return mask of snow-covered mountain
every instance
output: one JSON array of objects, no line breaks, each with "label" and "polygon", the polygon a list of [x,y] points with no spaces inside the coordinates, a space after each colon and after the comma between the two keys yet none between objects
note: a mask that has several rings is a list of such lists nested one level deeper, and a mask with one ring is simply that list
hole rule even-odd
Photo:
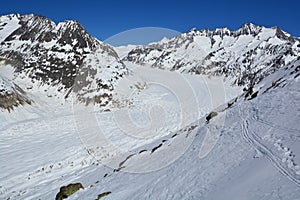
[{"label": "snow-covered mountain", "polygon": [[[146,46],[130,47],[131,50],[124,55],[121,51],[101,42],[88,34],[78,21],[67,21],[56,24],[50,20],[40,16],[32,15],[14,15],[1,16],[0,23],[0,58],[2,63],[13,67],[13,77],[10,83],[18,85],[26,92],[46,92],[46,96],[54,98],[60,98],[63,103],[72,94],[76,94],[78,102],[97,104],[103,111],[112,107],[114,88],[119,79],[128,74],[128,70],[124,62],[146,65],[161,69],[166,69],[183,73],[230,77],[233,84],[244,86],[253,85],[274,72],[282,66],[299,59],[300,43],[298,38],[294,38],[277,27],[269,28],[246,24],[236,31],[231,31],[226,28],[218,29],[213,31],[192,29],[188,32],[173,38],[150,44]],[[117,51],[122,55],[120,61]]]},{"label": "snow-covered mountain", "polygon": [[193,30],[170,39],[166,39],[144,46],[113,47],[102,42],[88,34],[78,21],[67,21],[56,24],[43,16],[14,14],[0,17],[0,199],[130,199],[188,199],[222,199],[227,200],[238,199],[300,199],[300,126],[300,104],[300,40],[277,28],[267,28],[247,23],[234,32],[226,28],[211,30]]},{"label": "snow-covered mountain", "polygon": [[193,29],[176,37],[133,49],[123,60],[137,63],[142,65],[147,64],[158,68],[187,73],[198,74],[205,74],[215,76],[220,75],[234,77],[234,84],[242,85],[249,84],[254,84],[258,82],[268,75],[272,73],[282,66],[299,59],[300,45],[300,40],[291,36],[277,27],[267,28],[250,24],[246,24],[236,31],[231,31],[226,28],[217,29],[213,31],[209,30],[199,30]]},{"label": "snow-covered mountain", "polygon": [[[87,103],[96,102],[103,106],[109,103],[111,98],[111,93],[114,83],[128,71],[125,66],[119,59],[117,54],[111,46],[103,43],[89,35],[81,25],[75,21],[67,21],[56,24],[50,20],[41,16],[31,15],[16,15],[1,16],[0,20],[0,58],[2,63],[13,67],[14,71],[14,78],[10,81],[20,83],[25,91],[39,90],[44,91],[46,86],[55,88],[54,94],[46,94],[49,96],[61,96],[66,99],[71,92],[76,93],[79,101]],[[103,74],[105,70],[105,77]]]}]

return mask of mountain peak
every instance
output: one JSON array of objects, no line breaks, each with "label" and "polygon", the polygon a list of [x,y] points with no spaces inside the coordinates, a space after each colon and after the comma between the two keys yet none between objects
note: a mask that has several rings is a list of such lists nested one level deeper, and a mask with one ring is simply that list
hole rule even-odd
[{"label": "mountain peak", "polygon": [[217,28],[214,30],[206,29],[198,30],[195,28],[190,29],[186,34],[186,35],[191,36],[195,36],[199,35],[204,36],[211,37],[215,35],[220,35],[218,36],[224,37],[225,35],[230,36],[248,35],[252,35],[254,36],[258,34],[262,29],[263,28],[262,26],[258,26],[251,23],[245,23],[247,24],[243,24],[239,29],[235,30],[231,30],[226,27],[222,28]]},{"label": "mountain peak", "polygon": [[272,29],[276,30],[276,31],[275,35],[279,38],[285,40],[287,40],[291,42],[299,41],[299,39],[293,37],[289,34],[281,29],[280,27],[276,26],[272,27]]},{"label": "mountain peak", "polygon": [[[11,15],[6,17],[0,18],[0,60],[9,61],[12,65],[16,73],[25,73],[24,78],[29,78],[32,83],[38,82],[42,85],[54,85],[61,88],[60,91],[67,90],[71,90],[75,82],[78,71],[84,69],[88,70],[94,68],[91,74],[84,74],[81,76],[101,76],[102,70],[99,68],[111,67],[115,67],[110,70],[116,73],[108,76],[107,85],[112,85],[114,81],[127,72],[124,66],[117,54],[111,46],[104,44],[93,37],[86,31],[78,21],[72,20],[68,20],[56,24],[52,21],[42,16],[30,14],[27,15]],[[95,91],[100,90],[102,84],[95,83],[90,87]],[[81,101],[84,101],[82,95],[86,93],[81,93]],[[4,29],[8,26],[10,31]]]},{"label": "mountain peak", "polygon": [[246,23],[242,25],[241,28],[255,29],[256,29],[261,26],[258,26],[252,23]]},{"label": "mountain peak", "polygon": [[262,30],[262,26],[258,26],[251,23],[245,23],[247,24],[243,24],[236,32],[241,33],[239,34],[250,35],[256,35]]}]

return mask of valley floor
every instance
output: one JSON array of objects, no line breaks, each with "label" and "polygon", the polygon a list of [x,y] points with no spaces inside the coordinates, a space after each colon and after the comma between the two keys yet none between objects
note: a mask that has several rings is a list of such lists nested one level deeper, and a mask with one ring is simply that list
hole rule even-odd
[{"label": "valley floor", "polygon": [[[96,118],[99,126],[103,125],[108,128],[102,132],[107,134],[106,139],[119,148],[110,151],[106,146],[93,146],[85,141],[84,135],[80,131],[89,132],[89,127],[81,130],[77,128],[85,118],[71,112],[55,113],[45,115],[36,111],[32,112],[29,117],[28,110],[20,109],[19,113],[26,113],[26,117],[5,114],[1,115],[0,134],[0,199],[54,199],[61,186],[79,182],[85,187],[73,195],[68,199],[96,199],[98,195],[108,191],[106,199],[211,199],[236,200],[251,199],[300,199],[300,130],[299,126],[300,116],[300,98],[299,79],[275,90],[271,90],[249,101],[240,96],[234,104],[226,110],[221,106],[217,109],[218,115],[207,123],[203,114],[196,122],[191,120],[181,126],[177,126],[175,118],[171,118],[166,129],[162,129],[157,136],[146,140],[133,139],[129,140],[117,138],[122,134],[112,121],[117,115],[112,112],[97,114]],[[163,90],[159,90],[155,87],[150,87],[135,98],[146,98],[148,91],[157,93],[151,97],[157,102],[173,104]],[[151,99],[146,99],[146,105],[135,104],[129,111],[136,114],[146,112],[143,108],[148,109],[147,105],[151,105]],[[177,116],[171,112],[176,107],[165,108],[166,114]],[[142,115],[136,119],[143,119]]]}]

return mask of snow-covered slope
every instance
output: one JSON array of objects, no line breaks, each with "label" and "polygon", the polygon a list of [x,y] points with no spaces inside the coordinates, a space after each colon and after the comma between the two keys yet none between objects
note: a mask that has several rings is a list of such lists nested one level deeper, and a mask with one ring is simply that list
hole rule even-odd
[{"label": "snow-covered slope", "polygon": [[[105,148],[99,146],[106,159],[115,157],[112,162],[105,165],[93,151],[82,144],[82,138],[77,134],[76,119],[73,115],[47,116],[6,125],[1,127],[1,160],[7,160],[1,163],[0,197],[6,199],[53,199],[61,186],[79,182],[83,185],[83,189],[72,195],[69,199],[96,199],[99,194],[107,194],[106,199],[246,199],[298,199],[300,194],[299,125],[299,73],[300,63],[299,61],[280,69],[253,88],[252,95],[248,91],[216,109],[218,115],[209,121],[203,117],[180,129],[176,129],[146,145],[135,146],[131,151],[114,155]],[[218,137],[216,144],[206,156],[201,156],[208,137]],[[125,138],[111,137],[110,142],[120,145]],[[223,116],[227,117],[223,125],[218,123]],[[109,133],[113,129],[103,123]],[[103,120],[109,113],[102,113]],[[178,148],[185,150],[178,154]]]},{"label": "snow-covered slope", "polygon": [[[203,118],[181,130],[171,134],[167,137],[152,144],[134,151],[119,164],[122,168],[121,173],[105,167],[93,171],[93,175],[75,180],[92,186],[74,195],[74,199],[89,197],[94,197],[103,192],[111,192],[106,199],[225,199],[299,199],[300,192],[299,125],[299,97],[300,93],[299,86],[299,72],[300,62],[298,61],[293,64],[279,70],[256,86],[251,96],[246,92],[235,100],[230,106],[226,105],[218,110],[219,115],[207,123]],[[150,168],[172,156],[180,144],[185,144],[188,140],[192,140],[192,144],[187,149],[178,159],[161,169],[146,173],[127,173],[127,170]],[[199,157],[206,137],[209,131],[216,129],[220,137],[217,144],[207,156],[203,158]],[[223,126],[218,126],[217,122],[222,115],[226,115],[226,120]],[[153,162],[152,158],[156,156],[157,161]]]},{"label": "snow-covered slope", "polygon": [[21,87],[17,85],[9,79],[9,77],[1,75],[2,74],[11,74],[11,72],[7,72],[12,69],[8,69],[0,63],[0,108],[6,110],[10,111],[14,109],[15,106],[26,104],[31,104],[32,100],[27,96],[25,91],[21,89]]},{"label": "snow-covered slope", "polygon": [[299,122],[300,82],[299,40],[276,28],[266,28],[248,24],[235,31],[224,29],[193,31],[146,46],[131,46],[114,48],[99,41],[88,34],[77,21],[68,21],[56,24],[43,17],[34,15],[7,15],[0,18],[0,199],[58,199],[61,187],[80,182],[83,188],[71,195],[68,199],[189,199],[222,199],[227,200],[238,199],[300,199],[300,131]]}]

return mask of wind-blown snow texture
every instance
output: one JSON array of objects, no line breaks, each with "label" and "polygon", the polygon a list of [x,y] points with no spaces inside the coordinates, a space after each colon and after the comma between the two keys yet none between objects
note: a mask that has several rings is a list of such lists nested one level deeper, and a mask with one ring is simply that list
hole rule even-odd
[{"label": "wind-blown snow texture", "polygon": [[[17,15],[0,16],[0,199],[54,199],[62,186],[79,182],[85,187],[69,197],[69,199],[95,199],[102,196],[107,199],[231,199],[300,199],[300,104],[300,46],[299,39],[293,37],[276,27],[268,28],[247,24],[234,32],[227,29],[205,30],[192,30],[173,38],[144,46],[135,46],[114,48],[90,36],[77,21],[67,21],[56,24],[40,15]],[[155,116],[166,117],[164,126],[147,139],[132,138],[121,130],[117,120],[127,120],[115,117],[121,110],[131,113],[135,122],[140,125],[149,123],[148,111],[153,105],[160,106]],[[105,144],[91,147],[83,143],[82,134],[92,135],[89,119],[83,118],[85,112],[74,112],[76,107],[89,108],[97,115],[96,121],[107,139],[121,151],[109,150]],[[164,77],[166,83],[171,82],[178,91],[153,83],[151,77]],[[119,83],[130,91],[128,96],[122,96]],[[194,97],[184,96],[188,85],[194,92]],[[219,91],[216,83],[221,80],[223,89]],[[211,119],[207,118],[211,111],[218,113]],[[130,173],[142,169],[148,173]],[[181,96],[184,102],[178,102]],[[179,116],[185,116],[184,121]]]}]

